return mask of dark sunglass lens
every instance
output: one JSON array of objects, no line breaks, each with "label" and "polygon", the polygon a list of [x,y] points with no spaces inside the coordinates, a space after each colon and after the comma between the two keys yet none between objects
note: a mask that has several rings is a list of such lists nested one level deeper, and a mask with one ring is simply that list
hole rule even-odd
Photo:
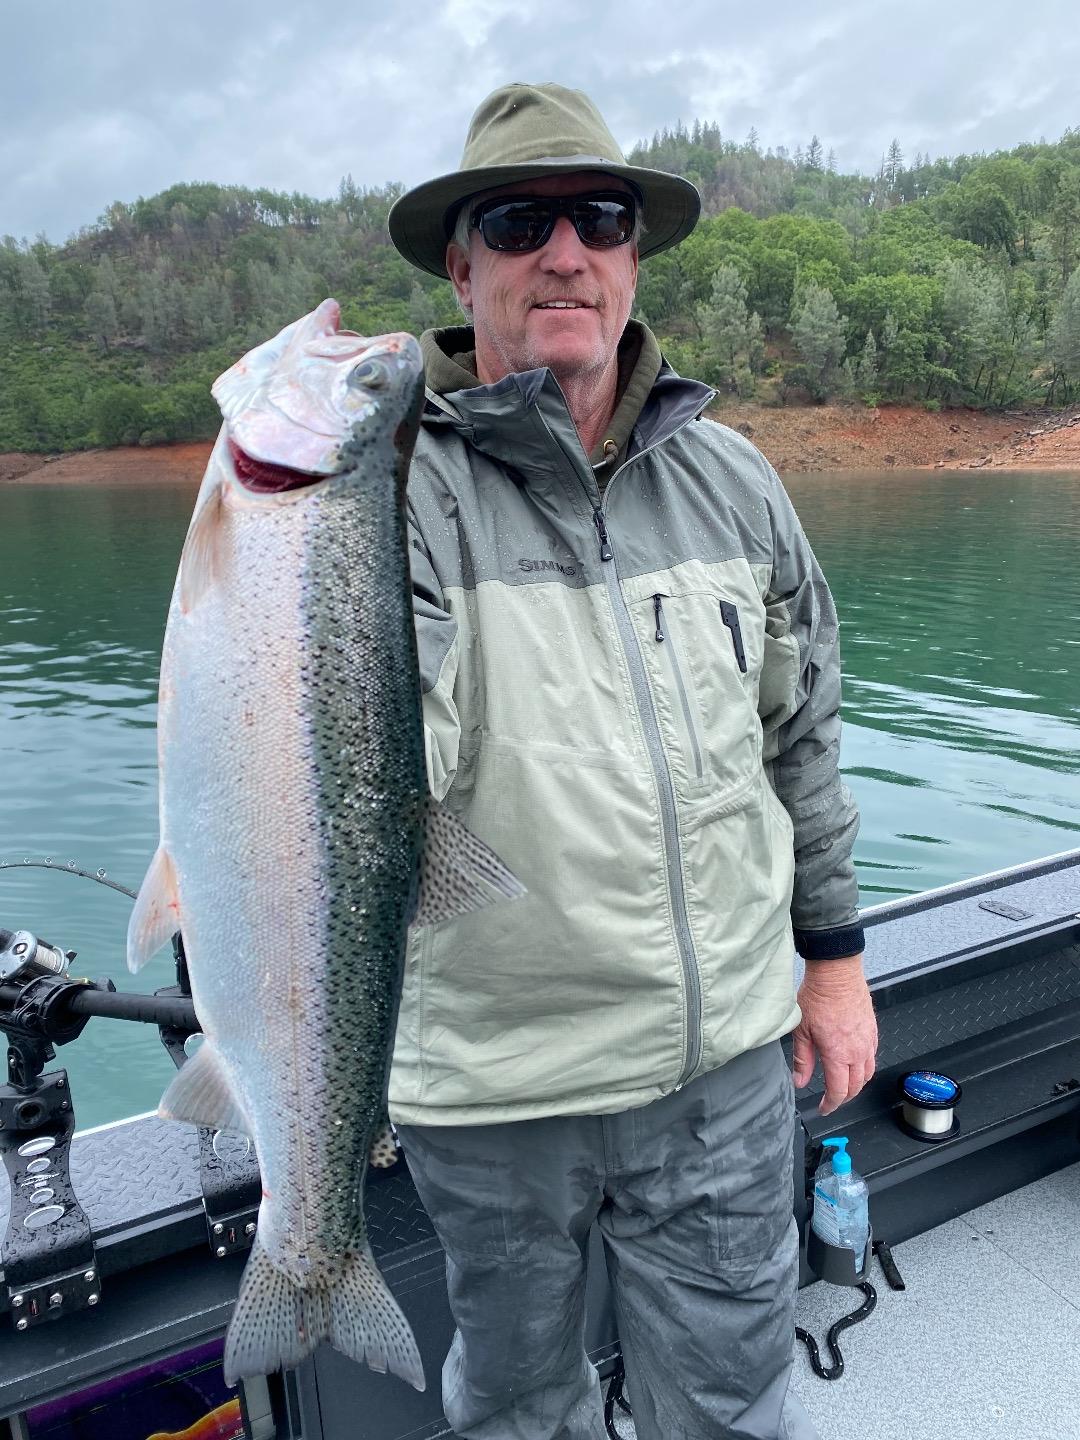
[{"label": "dark sunglass lens", "polygon": [[485,242],[493,248],[509,251],[526,251],[538,247],[551,223],[551,208],[531,202],[509,203],[492,208],[481,215],[480,228]]},{"label": "dark sunglass lens", "polygon": [[633,231],[634,215],[632,203],[609,199],[580,201],[575,207],[575,224],[583,243],[599,246],[619,245],[628,241]]}]

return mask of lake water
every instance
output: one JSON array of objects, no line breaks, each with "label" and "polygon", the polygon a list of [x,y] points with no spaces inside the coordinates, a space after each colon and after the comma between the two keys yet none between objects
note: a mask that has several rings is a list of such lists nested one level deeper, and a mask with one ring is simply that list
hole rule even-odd
[{"label": "lake water", "polygon": [[[835,594],[840,614],[845,675],[843,769],[863,811],[856,860],[864,904],[915,892],[1080,845],[1080,474],[979,472],[790,476],[786,482]],[[52,857],[59,870],[70,859],[137,889],[157,840],[154,706],[164,614],[195,488],[157,484],[145,487],[13,486],[0,490],[0,525],[6,537],[0,591],[0,861]],[[122,960],[130,901],[86,879],[17,866],[0,870],[0,927],[27,928],[79,954],[72,973],[112,977],[119,988],[152,990],[173,982],[167,951],[132,978]],[[80,1129],[154,1107],[173,1070],[151,1027],[96,1019],[58,1058],[69,1070]]]}]

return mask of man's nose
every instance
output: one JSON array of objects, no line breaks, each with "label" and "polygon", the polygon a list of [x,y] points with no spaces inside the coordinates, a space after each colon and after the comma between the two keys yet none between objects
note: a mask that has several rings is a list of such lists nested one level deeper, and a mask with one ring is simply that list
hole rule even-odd
[{"label": "man's nose", "polygon": [[582,243],[571,220],[564,215],[558,217],[553,232],[539,254],[541,268],[551,273],[566,275],[584,271],[587,266],[587,257]]}]

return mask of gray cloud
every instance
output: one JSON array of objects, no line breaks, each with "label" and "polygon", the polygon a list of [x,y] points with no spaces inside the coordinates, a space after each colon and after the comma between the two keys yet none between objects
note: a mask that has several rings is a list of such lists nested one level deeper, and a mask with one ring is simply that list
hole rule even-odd
[{"label": "gray cloud", "polygon": [[360,184],[413,183],[456,166],[469,116],[484,93],[510,79],[555,80],[587,90],[625,146],[679,120],[712,119],[737,140],[755,125],[765,146],[804,144],[816,132],[843,169],[873,170],[894,135],[908,156],[1000,148],[1060,133],[1080,121],[1074,82],[1080,50],[1072,0],[1035,0],[1021,13],[996,0],[819,0],[813,8],[782,0],[769,7],[717,6],[714,0],[684,0],[666,7],[651,0],[548,0],[540,19],[516,0],[423,0],[406,8],[360,0],[350,7],[319,0],[192,0],[170,8],[132,0],[58,1],[53,6],[15,5],[6,12],[0,72],[0,233],[59,239],[95,219],[114,200],[152,194],[177,181],[210,180],[331,195],[346,171]]}]

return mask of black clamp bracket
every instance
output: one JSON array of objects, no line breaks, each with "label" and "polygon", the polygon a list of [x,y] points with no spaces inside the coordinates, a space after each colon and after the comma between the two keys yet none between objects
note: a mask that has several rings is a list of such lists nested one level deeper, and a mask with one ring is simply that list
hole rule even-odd
[{"label": "black clamp bracket", "polygon": [[70,1142],[75,1126],[65,1070],[36,1077],[29,1085],[0,1085],[0,1151],[10,1190],[10,1206],[6,1232],[0,1245],[0,1270],[3,1282],[0,1298],[10,1311],[14,1327],[20,1331],[99,1302],[100,1282],[91,1228],[72,1187],[69,1168]]}]

